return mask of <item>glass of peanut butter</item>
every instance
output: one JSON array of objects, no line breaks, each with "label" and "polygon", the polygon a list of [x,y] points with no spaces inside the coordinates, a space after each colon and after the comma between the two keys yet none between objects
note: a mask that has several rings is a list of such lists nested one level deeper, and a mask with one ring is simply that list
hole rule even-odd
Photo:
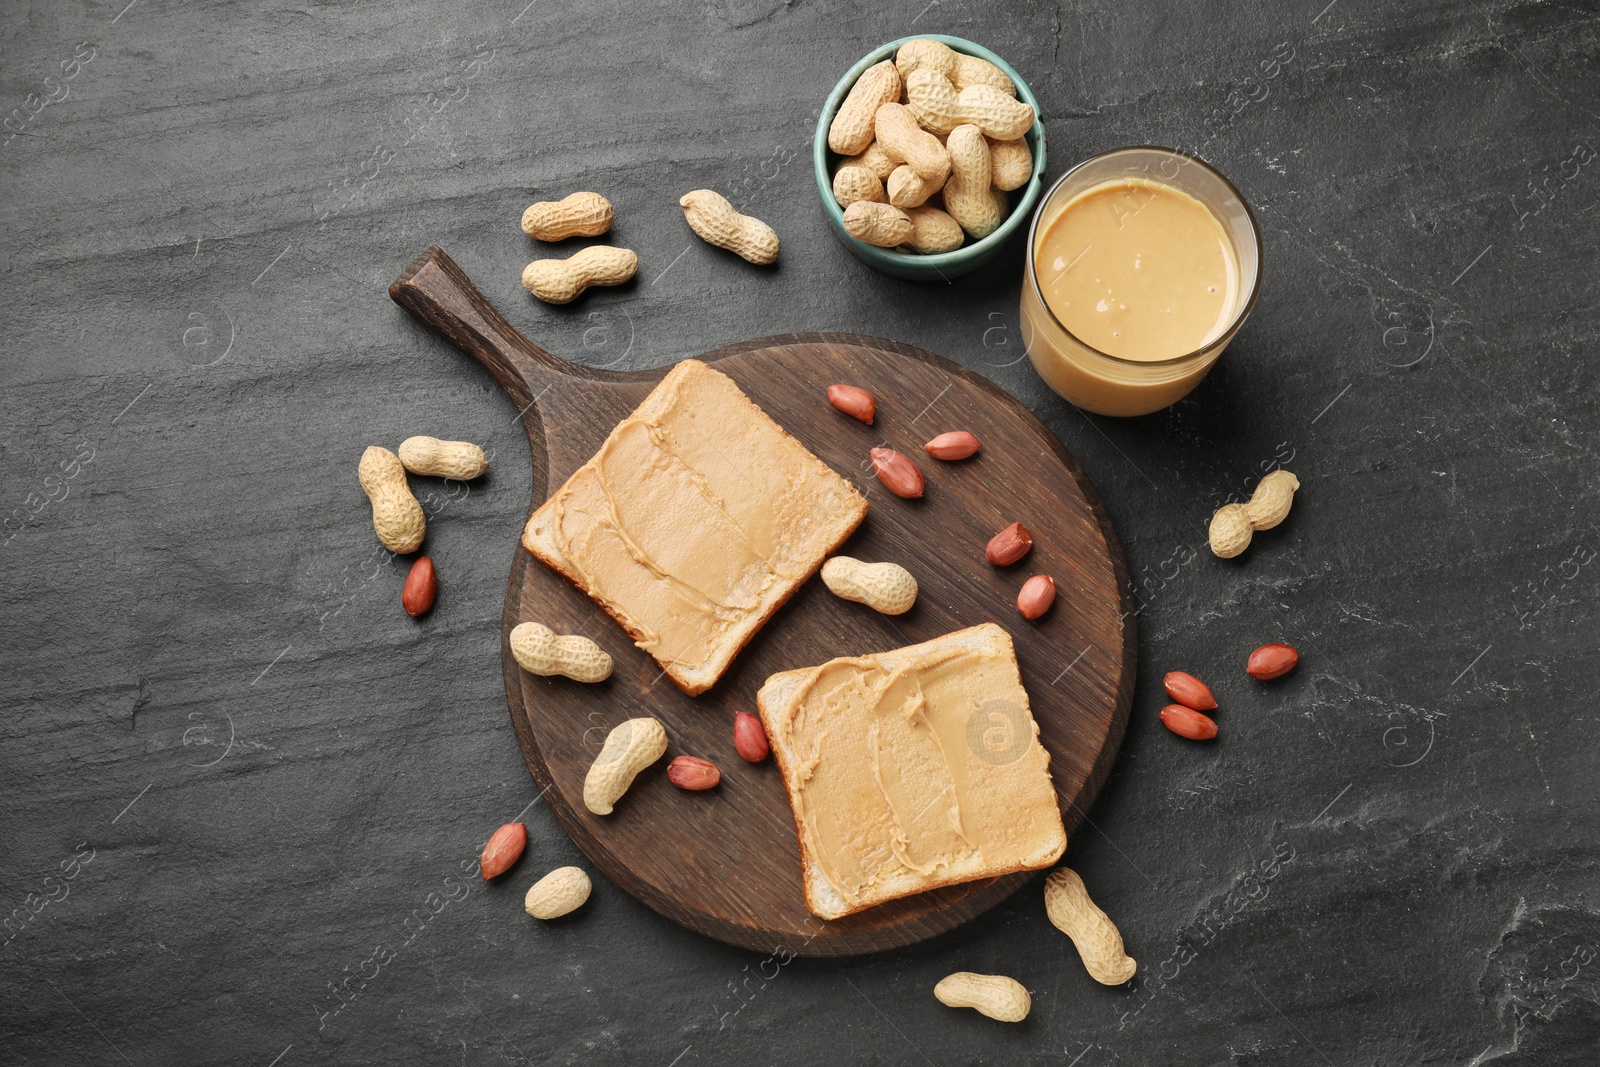
[{"label": "glass of peanut butter", "polygon": [[1129,416],[1159,411],[1182,398],[1199,383],[1237,332],[1257,300],[1262,268],[1260,232],[1248,204],[1228,180],[1200,159],[1163,147],[1141,146],[1114,150],[1091,158],[1066,173],[1045,196],[1032,221],[1021,305],[1022,336],[1032,364],[1051,388],[1076,406],[1104,415]]}]

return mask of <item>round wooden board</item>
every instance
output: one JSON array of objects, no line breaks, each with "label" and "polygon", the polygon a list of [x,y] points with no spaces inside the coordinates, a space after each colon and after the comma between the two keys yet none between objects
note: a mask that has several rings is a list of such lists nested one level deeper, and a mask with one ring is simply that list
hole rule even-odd
[{"label": "round wooden board", "polygon": [[[503,617],[503,635],[527,619],[596,639],[617,661],[613,677],[597,686],[531,675],[518,668],[503,637],[504,676],[511,716],[524,757],[551,810],[584,854],[608,877],[653,909],[696,932],[751,950],[817,956],[853,955],[908,945],[951,929],[997,904],[1037,875],[1025,873],[930,891],[826,923],[810,915],[804,901],[794,819],[775,763],[747,764],[732,749],[734,712],[755,710],[755,691],[774,672],[915,643],[989,620],[1010,632],[1070,834],[1108,775],[1126,725],[1134,686],[1136,641],[1122,550],[1094,490],[1058,439],[1019,402],[989,381],[947,360],[894,342],[851,335],[810,333],[745,342],[700,357],[733,379],[764,411],[866,495],[869,516],[840,552],[905,565],[920,582],[919,600],[907,614],[891,618],[833,596],[818,579],[806,582],[742,651],[717,686],[688,698],[583,594],[518,546],[514,552]],[[523,340],[486,305],[468,308],[440,293],[443,283],[471,286],[435,249],[403,274],[390,293],[491,368],[523,412],[534,463],[534,507],[581,465],[667,370],[613,375],[562,363]],[[670,739],[667,758],[640,776],[611,816],[595,816],[582,804],[583,781],[611,726],[647,714],[663,721]],[[926,497],[912,502],[892,496],[873,476],[867,450],[885,444],[915,458],[928,479]],[[983,559],[987,539],[1012,520],[1032,530],[1036,547],[1021,564],[998,570]],[[664,763],[682,753],[717,762],[723,781],[712,791],[688,794],[667,782]],[[1040,621],[1026,622],[1013,606],[1017,589],[1034,572],[1053,575],[1060,591],[1054,608]],[[859,385],[878,399],[877,423],[869,427],[830,408],[824,390],[834,381]],[[970,430],[984,443],[978,456],[957,464],[927,458],[922,442],[952,428]]]}]

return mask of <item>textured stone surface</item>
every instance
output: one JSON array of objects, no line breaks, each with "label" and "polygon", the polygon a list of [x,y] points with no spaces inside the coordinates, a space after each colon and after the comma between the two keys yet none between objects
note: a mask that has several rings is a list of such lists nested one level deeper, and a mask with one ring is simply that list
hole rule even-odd
[{"label": "textured stone surface", "polygon": [[[0,298],[0,634],[7,694],[0,722],[1,1057],[9,1063],[560,1063],[1591,1064],[1600,1035],[1600,900],[1594,689],[1600,534],[1594,523],[1596,196],[1600,189],[1600,29],[1592,3],[1262,3],[993,5],[957,0],[876,5],[712,1],[679,7],[510,1],[289,6],[99,1],[4,5],[0,25]],[[411,322],[383,292],[405,261],[438,241],[530,337],[569,359],[639,369],[764,333],[832,328],[885,335],[943,353],[998,380],[1049,421],[1096,481],[1125,540],[1141,603],[1141,689],[1121,762],[1067,856],[1122,928],[1141,972],[1127,990],[1093,984],[1030,888],[963,930],[906,951],[833,963],[752,955],[689,936],[601,880],[583,912],[546,926],[521,914],[521,893],[540,872],[582,860],[537,801],[506,717],[497,658],[502,585],[530,492],[525,445],[512,408],[485,374]],[[1173,410],[1129,422],[1083,416],[1049,394],[1022,359],[1016,323],[1020,246],[993,270],[946,288],[872,275],[835,243],[818,208],[808,154],[815,111],[840,72],[875,43],[921,29],[970,36],[1006,55],[1046,103],[1052,175],[1094,151],[1134,142],[1198,149],[1241,184],[1266,231],[1267,285],[1258,310],[1215,374]],[[470,491],[425,487],[439,606],[419,623],[399,610],[404,567],[377,547],[354,471],[361,449],[419,432],[479,441],[495,469]],[[516,225],[525,205],[582,187],[617,205],[616,240],[640,253],[638,281],[558,309],[529,300],[517,276],[535,250]],[[1290,521],[1228,564],[1204,551],[1209,512],[1277,461],[1304,484]],[[676,197],[716,187],[783,236],[781,265],[758,271],[688,235]],[[933,983],[956,969],[1013,974],[1033,992],[1033,1017],[1013,1028],[935,1003]],[[1218,690],[1223,737],[1206,748],[1179,741],[1156,723],[1162,672],[1200,673]],[[525,812],[529,854],[505,883],[484,887],[469,868],[488,832]],[[1302,648],[1302,668],[1272,686],[1242,676],[1249,648],[1279,638]]]}]

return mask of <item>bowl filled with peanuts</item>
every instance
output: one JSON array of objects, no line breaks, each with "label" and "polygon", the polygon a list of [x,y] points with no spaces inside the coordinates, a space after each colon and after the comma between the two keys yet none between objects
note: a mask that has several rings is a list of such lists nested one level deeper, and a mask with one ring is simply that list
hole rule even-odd
[{"label": "bowl filled with peanuts", "polygon": [[814,168],[824,208],[838,237],[855,256],[880,271],[911,280],[947,280],[974,270],[993,258],[1033,211],[1041,193],[1047,154],[1038,101],[1019,75],[995,53],[971,41],[941,34],[890,41],[866,55],[838,82],[820,114],[814,141]]}]

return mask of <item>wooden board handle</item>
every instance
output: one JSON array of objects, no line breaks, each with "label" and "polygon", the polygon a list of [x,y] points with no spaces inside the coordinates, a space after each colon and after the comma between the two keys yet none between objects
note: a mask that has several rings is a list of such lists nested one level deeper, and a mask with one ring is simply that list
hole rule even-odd
[{"label": "wooden board handle", "polygon": [[502,385],[520,410],[525,410],[551,381],[560,376],[582,375],[581,369],[556,357],[528,341],[501,316],[451,258],[436,245],[419,255],[389,287],[389,294],[396,303],[413,313],[487,368]]}]

